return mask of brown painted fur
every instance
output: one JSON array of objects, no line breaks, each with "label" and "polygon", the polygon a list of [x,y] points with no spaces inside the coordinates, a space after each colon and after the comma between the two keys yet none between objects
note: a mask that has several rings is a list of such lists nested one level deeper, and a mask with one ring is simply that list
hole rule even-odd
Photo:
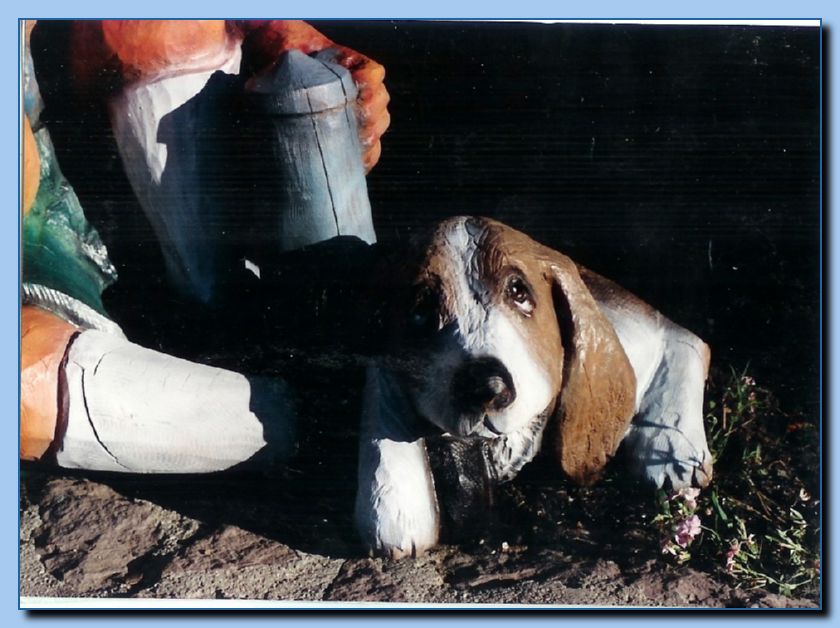
[{"label": "brown painted fur", "polygon": [[[558,462],[569,477],[581,484],[591,484],[615,452],[633,416],[636,384],[634,373],[614,331],[582,280],[578,268],[569,258],[534,241],[527,236],[498,222],[483,218],[470,218],[464,223],[477,246],[469,268],[487,290],[493,307],[512,307],[504,294],[509,276],[518,272],[527,280],[536,304],[530,316],[512,316],[520,333],[527,338],[533,359],[539,362],[557,394],[551,433],[556,434],[554,448]],[[414,283],[439,292],[439,322],[441,327],[451,321],[454,300],[460,297],[452,291],[456,283],[446,262],[447,234],[456,218],[440,224],[427,242],[424,257]]]}]

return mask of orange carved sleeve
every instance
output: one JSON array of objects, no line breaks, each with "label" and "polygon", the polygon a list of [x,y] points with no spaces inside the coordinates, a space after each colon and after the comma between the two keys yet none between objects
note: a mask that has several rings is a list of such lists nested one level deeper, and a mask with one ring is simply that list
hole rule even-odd
[{"label": "orange carved sleeve", "polygon": [[385,69],[381,64],[354,50],[337,44],[305,22],[298,20],[242,20],[231,22],[220,20],[106,20],[75,22],[73,31],[71,67],[78,83],[90,89],[96,86],[97,81],[105,83],[116,73],[125,81],[185,66],[202,66],[202,59],[212,59],[230,45],[244,36],[244,45],[255,72],[272,63],[283,52],[294,48],[307,54],[330,48],[336,50],[336,61],[350,71],[358,90],[359,131],[365,168],[368,172],[377,162],[381,153],[380,139],[391,123],[387,107],[390,97],[384,85]]},{"label": "orange carved sleeve", "polygon": [[127,77],[132,74],[151,75],[181,65],[191,65],[206,57],[214,57],[225,49],[229,41],[227,26],[224,20],[102,20],[103,43],[118,56]]},{"label": "orange carved sleeve", "polygon": [[20,458],[30,460],[39,459],[47,450],[54,439],[59,413],[59,373],[68,343],[79,330],[55,315],[33,306],[24,306],[22,310],[21,331],[21,410]]},{"label": "orange carved sleeve", "polygon": [[35,199],[39,187],[40,177],[40,159],[33,132],[30,125],[28,117],[24,116],[23,125],[23,161],[22,212],[24,216],[28,213]]}]

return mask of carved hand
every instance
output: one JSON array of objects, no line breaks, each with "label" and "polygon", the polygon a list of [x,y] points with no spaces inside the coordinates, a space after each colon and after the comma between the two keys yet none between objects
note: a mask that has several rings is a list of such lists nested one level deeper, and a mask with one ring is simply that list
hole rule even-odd
[{"label": "carved hand", "polygon": [[327,49],[335,50],[335,61],[350,71],[359,91],[358,98],[359,131],[363,154],[363,163],[368,173],[378,161],[381,153],[381,137],[389,127],[390,117],[387,108],[390,97],[384,85],[385,69],[381,64],[354,50],[337,44],[305,22],[298,20],[271,20],[261,21],[238,22],[238,26],[245,32],[245,50],[254,65],[254,71],[259,71],[263,66],[273,62],[281,52],[296,48],[307,54]]}]

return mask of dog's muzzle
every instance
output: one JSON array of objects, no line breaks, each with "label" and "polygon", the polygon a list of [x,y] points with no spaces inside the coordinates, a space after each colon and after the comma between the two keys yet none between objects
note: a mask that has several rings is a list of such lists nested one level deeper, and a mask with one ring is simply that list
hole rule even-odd
[{"label": "dog's muzzle", "polygon": [[460,366],[453,377],[451,392],[455,411],[463,417],[474,417],[474,421],[470,420],[469,432],[483,420],[486,414],[505,409],[513,403],[516,397],[516,393],[510,373],[500,360],[490,357],[471,359]]}]

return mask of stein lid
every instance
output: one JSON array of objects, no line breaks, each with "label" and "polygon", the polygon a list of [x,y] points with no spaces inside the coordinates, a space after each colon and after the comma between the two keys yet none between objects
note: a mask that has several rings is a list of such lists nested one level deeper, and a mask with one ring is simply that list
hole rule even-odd
[{"label": "stein lid", "polygon": [[348,70],[329,59],[335,56],[328,51],[324,51],[314,56],[309,56],[297,50],[291,50],[282,54],[275,63],[250,79],[246,85],[246,91],[263,112],[278,115],[302,115],[320,112],[339,107],[344,107],[346,103],[355,101],[357,93],[356,87]]}]

